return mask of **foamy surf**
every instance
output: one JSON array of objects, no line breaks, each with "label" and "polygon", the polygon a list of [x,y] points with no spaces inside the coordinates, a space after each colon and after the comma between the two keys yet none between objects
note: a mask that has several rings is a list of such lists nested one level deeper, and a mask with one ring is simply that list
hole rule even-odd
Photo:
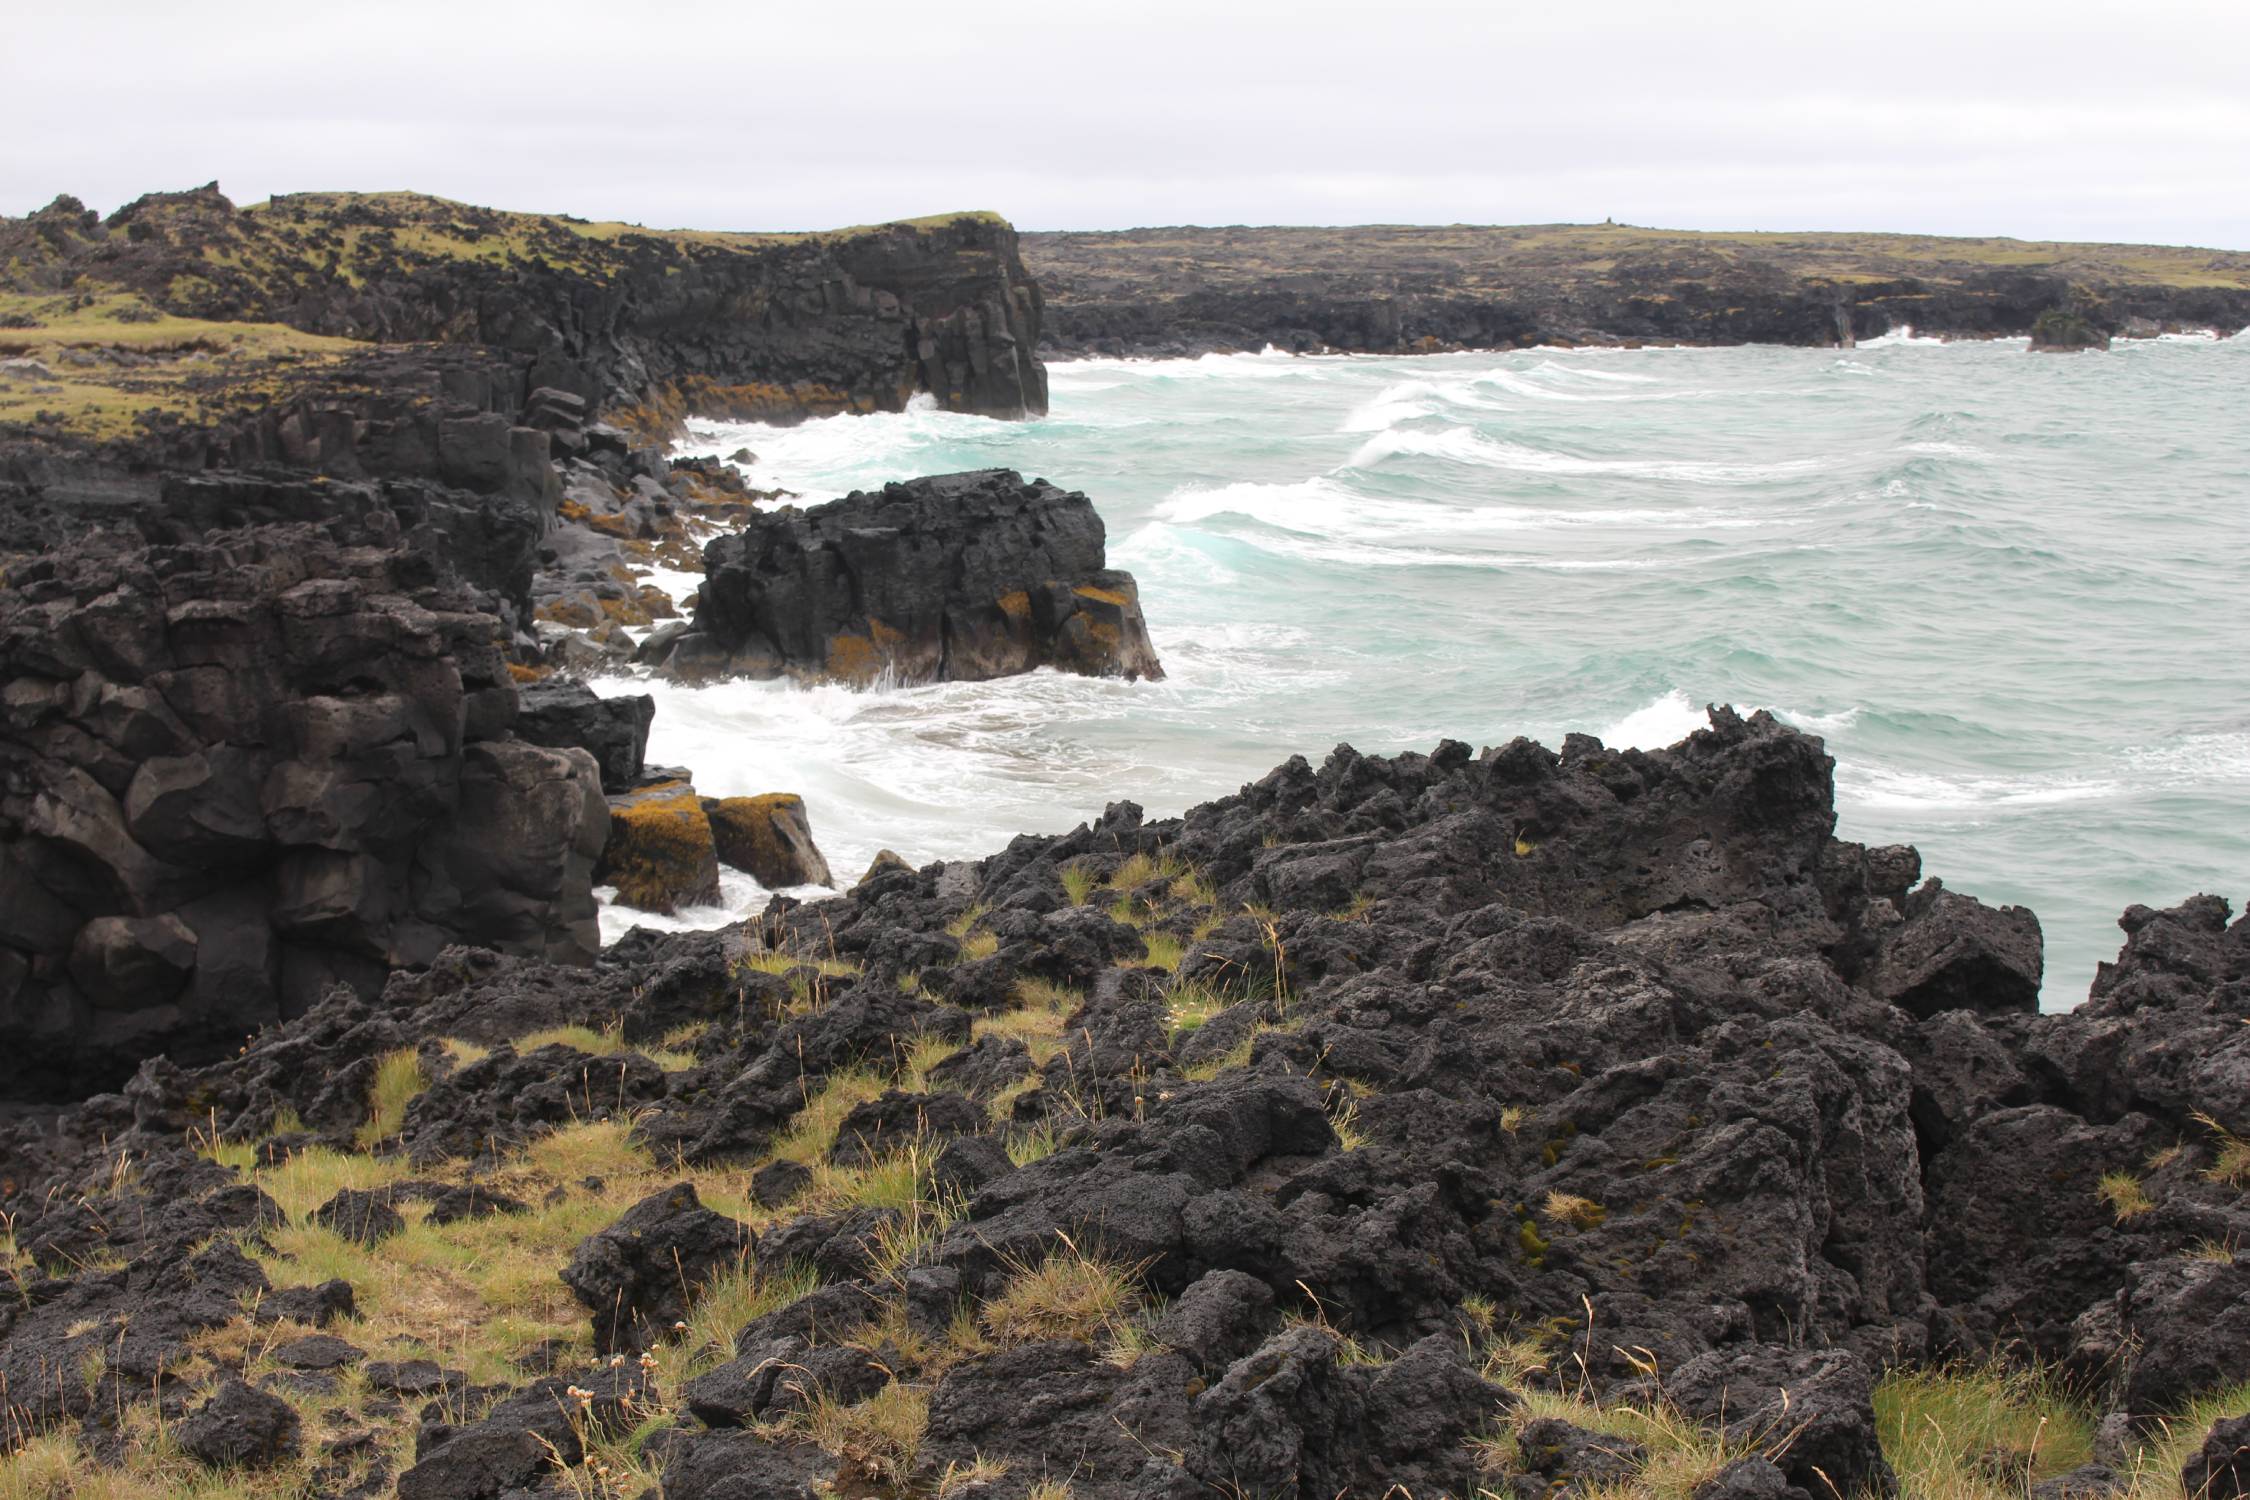
[{"label": "foamy surf", "polygon": [[[1234,790],[1288,756],[1346,741],[1375,752],[1591,730],[1613,744],[1665,745],[1701,726],[1706,700],[1759,706],[1824,737],[1838,765],[1840,833],[1870,842],[1915,841],[1947,884],[2041,912],[2057,1001],[2076,999],[2124,904],[2250,886],[2249,725],[2211,717],[2211,704],[2250,701],[2250,671],[2237,653],[2180,646],[2239,636],[2245,481],[2233,448],[2250,341],[2145,340],[2115,360],[2035,361],[2014,343],[1906,344],[1905,335],[1852,349],[1585,349],[1402,359],[1265,355],[1053,366],[1048,419],[999,423],[928,410],[775,429],[697,423],[698,452],[753,451],[750,479],[815,498],[914,474],[1003,464],[1091,494],[1105,517],[1112,563],[1134,570],[1169,682],[1132,688],[1054,677],[862,694],[741,683],[694,691],[660,685],[654,757],[693,766],[706,791],[798,790],[837,873],[849,880],[886,845],[914,860],[988,855],[1019,830],[1064,830],[1126,796],[1158,816]],[[1484,378],[1497,370],[1526,388],[1624,400],[1544,400]],[[695,578],[658,580],[683,601]],[[765,895],[730,887],[730,908]]]},{"label": "foamy surf", "polygon": [[1468,428],[1450,427],[1436,431],[1394,428],[1374,435],[1346,460],[1345,468],[1374,468],[1398,457],[1432,457],[1469,465],[1523,473],[1664,480],[1709,485],[1749,485],[1814,473],[1824,466],[1824,460],[1811,458],[1749,464],[1713,463],[1704,461],[1588,458],[1495,439]]}]

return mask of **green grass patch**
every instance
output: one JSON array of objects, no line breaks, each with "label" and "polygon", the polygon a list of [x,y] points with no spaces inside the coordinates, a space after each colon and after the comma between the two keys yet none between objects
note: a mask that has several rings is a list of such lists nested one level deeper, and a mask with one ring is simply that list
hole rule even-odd
[{"label": "green grass patch", "polygon": [[402,1126],[408,1105],[429,1087],[430,1080],[415,1050],[398,1048],[380,1059],[370,1095],[370,1115],[356,1133],[355,1141],[363,1149],[370,1149],[396,1136]]},{"label": "green grass patch", "polygon": [[2053,1380],[2036,1372],[2011,1369],[1996,1364],[1891,1372],[1878,1383],[1873,1398],[1884,1452],[1899,1472],[1908,1493],[1934,1500],[2020,1500],[2028,1485],[2078,1468],[2092,1457],[2092,1425],[2082,1410],[2067,1398]]}]

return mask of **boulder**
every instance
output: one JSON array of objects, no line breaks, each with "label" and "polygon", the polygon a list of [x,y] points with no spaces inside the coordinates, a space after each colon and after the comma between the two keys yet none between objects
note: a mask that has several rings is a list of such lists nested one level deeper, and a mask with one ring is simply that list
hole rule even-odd
[{"label": "boulder", "polygon": [[428,1359],[411,1359],[403,1361],[375,1361],[363,1365],[363,1375],[370,1389],[386,1394],[410,1397],[426,1397],[442,1394],[465,1386],[467,1382],[464,1371],[443,1369]]},{"label": "boulder", "polygon": [[599,769],[603,790],[614,795],[631,790],[642,776],[648,736],[655,712],[654,700],[646,695],[600,697],[578,682],[548,680],[521,688],[515,734],[528,743],[557,749],[580,748],[592,755]]},{"label": "boulder", "polygon": [[718,862],[712,823],[692,785],[673,775],[661,775],[638,789],[610,798],[608,836],[594,879],[616,887],[620,903],[653,912],[670,913],[685,905],[711,905],[720,900]]},{"label": "boulder", "polygon": [[662,1465],[664,1500],[821,1500],[838,1492],[833,1482],[839,1461],[812,1444],[778,1440],[765,1434],[726,1430],[699,1432],[689,1429],[675,1429],[651,1435],[645,1451]]},{"label": "boulder", "polygon": [[2116,1380],[2128,1411],[2153,1416],[2180,1410],[2200,1396],[2250,1380],[2250,1270],[2233,1259],[2181,1259],[2135,1262],[2127,1269],[2123,1286],[2112,1299],[2092,1305],[2074,1324],[2070,1365],[2084,1377]]},{"label": "boulder", "polygon": [[2250,1413],[2213,1422],[2200,1448],[2183,1467],[2180,1478],[2183,1494],[2201,1500],[2241,1500],[2250,1494]]},{"label": "boulder", "polygon": [[1704,1354],[1673,1371],[1664,1382],[1664,1393],[1686,1416],[1723,1427],[1729,1441],[1762,1453],[1797,1487],[1816,1494],[1896,1494],[1897,1481],[1881,1451],[1872,1399],[1874,1379],[1865,1362],[1847,1350],[1790,1350],[1767,1345],[1747,1345]]},{"label": "boulder", "polygon": [[1810,1500],[1807,1492],[1790,1484],[1786,1476],[1769,1459],[1752,1456],[1731,1461],[1693,1491],[1691,1500]]},{"label": "boulder", "polygon": [[327,1335],[315,1334],[288,1341],[272,1350],[272,1357],[279,1363],[295,1370],[308,1371],[334,1370],[361,1362],[365,1357],[364,1351],[342,1339]]},{"label": "boulder", "polygon": [[898,482],[808,510],[761,513],[708,545],[692,629],[670,642],[659,666],[677,680],[791,676],[851,682],[981,680],[1050,666],[1087,675],[1161,678],[1131,576],[1105,567],[1103,524],[1088,498],[1001,469]]},{"label": "boulder", "polygon": [[2108,350],[2111,344],[2111,336],[2081,312],[2065,308],[2051,308],[2039,314],[2032,324],[2030,332],[2030,349],[2034,352],[2078,352],[2084,350]]},{"label": "boulder", "polygon": [[260,1322],[293,1321],[324,1328],[338,1318],[351,1316],[355,1311],[356,1299],[350,1282],[337,1278],[316,1285],[281,1288],[259,1299],[254,1315]]},{"label": "boulder", "polygon": [[2023,907],[1990,907],[1945,889],[1934,879],[1905,899],[1902,924],[1890,932],[1863,983],[1874,993],[1924,1019],[1952,1010],[2036,1013],[2043,965],[2043,940],[2037,918]]},{"label": "boulder", "polygon": [[653,1398],[640,1370],[627,1363],[577,1374],[543,1378],[497,1402],[480,1420],[458,1428],[444,1421],[426,1421],[417,1434],[415,1464],[398,1477],[397,1500],[492,1500],[532,1489],[561,1466],[575,1465],[585,1456],[587,1439],[623,1433],[631,1428]]},{"label": "boulder", "polygon": [[175,1436],[181,1451],[210,1468],[264,1468],[291,1457],[298,1447],[301,1424],[295,1409],[285,1401],[230,1376],[216,1393],[179,1423]]},{"label": "boulder", "polygon": [[371,1247],[385,1238],[403,1232],[406,1226],[404,1219],[392,1205],[389,1193],[379,1190],[371,1191],[346,1188],[339,1191],[311,1213],[311,1221],[333,1231],[341,1237]]},{"label": "boulder", "polygon": [[833,1160],[849,1164],[874,1160],[906,1143],[948,1140],[957,1136],[977,1134],[989,1123],[985,1110],[960,1093],[910,1094],[894,1089],[854,1107],[839,1125],[830,1155]]},{"label": "boulder", "polygon": [[592,1315],[596,1350],[602,1354],[641,1351],[670,1334],[675,1322],[684,1319],[694,1296],[712,1277],[748,1264],[756,1242],[747,1227],[703,1207],[692,1185],[684,1182],[641,1201],[608,1228],[580,1243],[561,1275],[564,1282]]},{"label": "boulder", "polygon": [[813,841],[803,800],[793,794],[777,793],[758,796],[703,800],[713,831],[719,861],[747,873],[768,889],[813,885],[832,887],[836,884],[828,864]]},{"label": "boulder", "polygon": [[1213,1270],[1196,1281],[1172,1303],[1153,1330],[1158,1341],[1182,1354],[1208,1376],[1220,1375],[1237,1360],[1247,1355],[1275,1331],[1280,1319],[1271,1290],[1256,1278],[1238,1270]]},{"label": "boulder", "polygon": [[1554,1417],[1528,1421],[1518,1430],[1517,1445],[1525,1472],[1539,1481],[1536,1485],[1517,1484],[1516,1493],[1530,1500],[1544,1495],[1589,1491],[1604,1486],[1627,1486],[1648,1462],[1648,1452],[1641,1444],[1605,1433],[1590,1431]]},{"label": "boulder", "polygon": [[855,885],[865,885],[887,874],[898,872],[913,873],[914,868],[906,859],[888,848],[878,851]]}]

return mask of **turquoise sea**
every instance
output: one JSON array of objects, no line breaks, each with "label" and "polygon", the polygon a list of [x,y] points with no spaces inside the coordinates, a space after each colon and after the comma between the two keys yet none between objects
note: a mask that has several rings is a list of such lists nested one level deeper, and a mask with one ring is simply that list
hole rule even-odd
[{"label": "turquoise sea", "polygon": [[[1089,493],[1107,523],[1112,563],[1134,571],[1169,681],[1137,685],[1056,677],[864,692],[744,683],[694,690],[617,679],[602,690],[657,693],[653,759],[690,766],[707,795],[793,789],[807,797],[816,835],[846,881],[882,846],[919,861],[990,853],[1016,832],[1064,830],[1121,797],[1166,815],[1342,741],[1372,752],[1588,731],[1613,744],[1665,745],[1692,729],[1709,701],[1764,708],[1824,737],[1835,759],[1843,836],[1919,845],[1928,872],[1987,901],[2030,904],[2047,931],[2049,1008],[2078,1004],[2125,905],[2250,889],[2250,339],[2164,338],[2081,356],[2031,356],[2022,341],[1948,344],[1896,337],[1856,349],[1560,350],[1412,358],[1244,356],[1052,365],[1052,415],[1008,424],[926,410],[774,428],[697,422],[682,452],[754,451],[749,479],[815,500],[910,475],[1003,465]],[[715,924],[764,899],[745,881],[685,922]],[[606,912],[612,935],[643,918]]]}]

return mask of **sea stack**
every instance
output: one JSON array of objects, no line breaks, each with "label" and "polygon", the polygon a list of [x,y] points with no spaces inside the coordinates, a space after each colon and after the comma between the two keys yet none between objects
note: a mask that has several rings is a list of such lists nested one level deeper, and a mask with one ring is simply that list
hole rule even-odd
[{"label": "sea stack", "polygon": [[1161,679],[1132,576],[1106,567],[1104,525],[1087,496],[998,468],[895,483],[814,508],[755,515],[736,533],[710,542],[692,625],[653,636],[642,654],[676,680],[698,682],[728,677],[832,679],[858,684],[985,680],[1050,666],[1082,675]]}]

